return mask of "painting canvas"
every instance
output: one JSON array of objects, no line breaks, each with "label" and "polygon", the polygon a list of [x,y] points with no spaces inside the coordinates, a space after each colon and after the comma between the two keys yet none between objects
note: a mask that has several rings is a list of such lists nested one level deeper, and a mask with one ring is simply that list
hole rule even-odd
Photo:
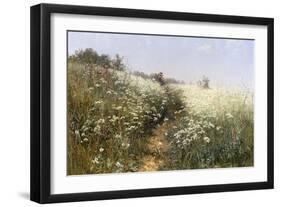
[{"label": "painting canvas", "polygon": [[135,34],[89,31],[67,31],[67,175],[99,174],[106,173],[129,173],[180,170],[245,167],[252,167],[254,163],[254,52],[255,39],[247,39],[149,34]]}]

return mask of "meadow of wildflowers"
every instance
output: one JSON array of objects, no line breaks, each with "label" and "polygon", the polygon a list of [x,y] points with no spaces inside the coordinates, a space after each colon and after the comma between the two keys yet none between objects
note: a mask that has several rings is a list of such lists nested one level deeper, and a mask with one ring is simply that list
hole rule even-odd
[{"label": "meadow of wildflowers", "polygon": [[176,124],[171,128],[167,134],[167,139],[171,142],[170,151],[170,165],[166,166],[167,169],[182,169],[203,168],[226,167],[238,167],[253,166],[253,146],[254,142],[253,138],[254,134],[253,115],[253,96],[252,92],[239,89],[228,89],[220,88],[206,89],[193,85],[185,85],[180,87],[183,89],[186,102],[186,109],[177,112],[182,114],[181,118],[177,120]]},{"label": "meadow of wildflowers", "polygon": [[162,165],[156,170],[172,170],[223,167],[240,167],[253,166],[253,96],[251,92],[218,88],[205,89],[194,85],[180,84],[168,84],[162,85],[154,79],[146,78],[130,73],[118,55],[115,60],[104,55],[100,56],[92,50],[87,51],[81,51],[68,59],[67,116],[67,175],[128,172],[142,171],[146,155],[159,156],[150,152],[147,146],[155,130],[161,128],[161,138],[166,140],[165,152],[159,152]]},{"label": "meadow of wildflowers", "polygon": [[168,114],[168,109],[179,108],[176,101],[171,101],[171,95],[168,95],[167,89],[155,81],[145,79],[131,75],[125,71],[117,71],[110,69],[106,69],[98,65],[87,66],[73,61],[69,61],[68,68],[68,174],[82,174],[95,173],[118,172],[137,171],[141,164],[141,158],[146,152],[146,144],[151,132]]}]

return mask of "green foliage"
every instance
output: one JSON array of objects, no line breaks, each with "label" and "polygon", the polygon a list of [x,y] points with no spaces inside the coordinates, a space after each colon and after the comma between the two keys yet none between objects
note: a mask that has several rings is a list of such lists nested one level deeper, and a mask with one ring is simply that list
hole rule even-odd
[{"label": "green foliage", "polygon": [[143,157],[150,153],[147,147],[154,129],[164,126],[160,131],[168,130],[164,138],[168,140],[167,151],[164,152],[162,170],[226,167],[253,166],[253,138],[254,134],[253,117],[253,94],[235,90],[216,89],[202,90],[209,87],[209,82],[207,78],[199,87],[180,83],[174,79],[162,78],[163,84],[155,79],[155,74],[147,74],[140,72],[128,73],[122,57],[116,55],[113,59],[106,55],[100,55],[92,49],[78,50],[77,52],[68,58],[67,117],[68,148],[67,153],[67,174],[72,175],[97,173],[130,172],[140,171],[143,162]]},{"label": "green foliage", "polygon": [[68,68],[68,174],[82,174],[95,173],[118,172],[137,171],[140,164],[140,159],[145,153],[146,149],[147,137],[151,136],[151,131],[163,120],[169,107],[177,103],[169,100],[171,95],[167,95],[164,88],[160,86],[157,82],[150,80],[145,80],[136,76],[132,76],[125,72],[121,72],[114,70],[106,70],[102,67],[96,66],[91,66],[91,77],[89,77],[89,71],[84,65],[71,62]]},{"label": "green foliage", "polygon": [[123,62],[123,58],[121,57],[117,54],[115,57],[116,58],[112,60],[112,63],[113,69],[120,71],[124,71],[126,68],[124,63]]},{"label": "green foliage", "polygon": [[90,48],[88,48],[84,50],[79,50],[75,51],[75,54],[69,58],[71,59],[71,60],[86,64],[94,64],[98,62],[99,55],[94,50]]},{"label": "green foliage", "polygon": [[75,54],[71,55],[68,60],[71,63],[79,63],[85,66],[94,66],[92,65],[100,66],[106,69],[110,68],[116,70],[120,71],[124,71],[126,68],[125,64],[123,62],[123,58],[116,54],[116,55],[112,60],[108,55],[102,54],[100,55],[95,51],[91,48],[87,48],[83,50],[80,50],[82,49],[75,51]]}]

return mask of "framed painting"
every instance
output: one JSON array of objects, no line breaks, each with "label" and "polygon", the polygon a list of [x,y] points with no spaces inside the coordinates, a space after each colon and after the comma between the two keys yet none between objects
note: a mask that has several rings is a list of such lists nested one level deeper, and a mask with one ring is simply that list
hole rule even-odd
[{"label": "framed painting", "polygon": [[31,200],[42,203],[94,200],[216,192],[273,188],[273,19],[269,18],[187,13],[160,11],[46,4],[31,6]]}]

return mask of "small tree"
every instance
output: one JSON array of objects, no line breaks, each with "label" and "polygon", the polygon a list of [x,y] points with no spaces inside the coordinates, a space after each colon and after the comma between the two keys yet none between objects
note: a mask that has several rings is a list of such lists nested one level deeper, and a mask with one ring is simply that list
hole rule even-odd
[{"label": "small tree", "polygon": [[99,56],[96,51],[95,51],[91,48],[87,48],[84,50],[77,50],[75,53],[75,55],[77,59],[80,63],[87,64],[89,65],[97,63],[97,61],[99,57]]},{"label": "small tree", "polygon": [[208,77],[204,76],[203,75],[202,80],[200,80],[197,82],[198,86],[199,86],[205,89],[209,89],[210,88],[209,85],[210,81]]},{"label": "small tree", "polygon": [[110,67],[111,61],[108,55],[105,55],[103,54],[99,56],[98,59],[97,64],[102,66],[103,67],[107,69]]}]

